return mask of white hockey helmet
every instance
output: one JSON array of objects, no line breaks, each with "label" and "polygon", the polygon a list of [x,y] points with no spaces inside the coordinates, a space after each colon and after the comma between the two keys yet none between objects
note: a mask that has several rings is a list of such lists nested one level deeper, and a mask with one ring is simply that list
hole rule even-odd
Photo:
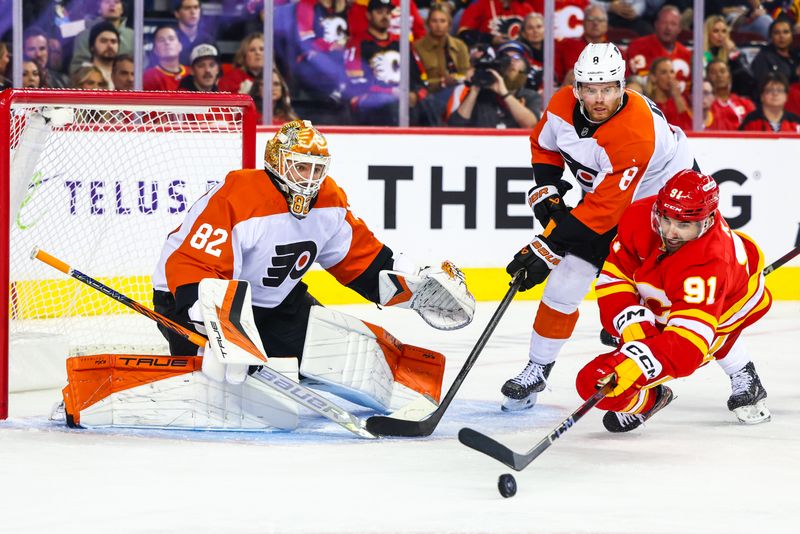
[{"label": "white hockey helmet", "polygon": [[284,124],[272,139],[268,141],[265,152],[265,168],[275,176],[277,184],[286,197],[290,213],[299,219],[306,217],[326,175],[331,160],[326,139],[309,121],[295,120]]},{"label": "white hockey helmet", "polygon": [[619,82],[620,88],[624,88],[625,80],[625,62],[619,49],[612,43],[590,43],[584,48],[574,66],[575,84]]}]

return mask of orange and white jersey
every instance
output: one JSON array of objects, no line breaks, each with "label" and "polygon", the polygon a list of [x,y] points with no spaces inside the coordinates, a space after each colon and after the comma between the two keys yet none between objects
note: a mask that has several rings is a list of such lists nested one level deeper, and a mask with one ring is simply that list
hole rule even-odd
[{"label": "orange and white jersey", "polygon": [[563,169],[566,162],[586,195],[581,203],[572,210],[572,215],[597,234],[603,234],[615,227],[627,207],[635,200],[656,194],[662,185],[678,171],[692,167],[694,161],[685,135],[679,128],[669,125],[656,105],[645,97],[633,91],[625,90],[622,106],[611,118],[599,125],[589,122],[581,112],[579,103],[570,86],[557,91],[530,137],[532,160],[538,183],[538,167],[545,165]]},{"label": "orange and white jersey", "polygon": [[253,305],[271,309],[281,303],[315,262],[332,274],[340,283],[347,285],[363,273],[384,247],[360,219],[351,214],[344,191],[328,176],[323,182],[314,205],[305,219],[297,219],[289,213],[285,198],[262,169],[247,169],[230,172],[224,181],[213,188],[192,206],[182,224],[168,236],[152,280],[155,290],[175,292],[182,285],[197,283],[204,278],[239,279],[250,281]]},{"label": "orange and white jersey", "polygon": [[[596,290],[603,328],[626,341],[640,341],[648,346],[664,367],[664,375],[673,377],[686,376],[715,355],[730,338],[734,342],[740,331],[764,315],[771,305],[771,296],[764,282],[764,257],[758,246],[746,235],[733,231],[719,214],[713,226],[700,238],[686,243],[674,253],[666,255],[659,235],[651,228],[651,211],[655,196],[633,203],[620,222],[617,234],[596,285]],[[653,312],[657,332],[644,332],[639,328],[626,328],[624,334],[616,330],[627,311],[637,306],[644,306]]]}]

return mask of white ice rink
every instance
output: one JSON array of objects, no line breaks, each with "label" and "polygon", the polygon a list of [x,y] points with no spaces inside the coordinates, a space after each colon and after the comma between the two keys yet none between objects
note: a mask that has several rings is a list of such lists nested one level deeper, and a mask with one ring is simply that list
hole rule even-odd
[{"label": "white ice rink", "polygon": [[[332,423],[306,412],[297,432],[239,433],[71,430],[48,421],[44,414],[59,395],[54,391],[11,395],[11,419],[0,423],[0,533],[188,533],[387,532],[696,533],[800,533],[800,302],[776,302],[771,312],[744,336],[768,394],[773,421],[750,427],[738,424],[724,404],[730,392],[728,379],[715,363],[702,368],[694,376],[670,383],[678,398],[644,427],[629,434],[613,435],[602,429],[601,412],[590,413],[525,470],[515,474],[520,489],[515,497],[504,500],[497,491],[497,477],[509,470],[496,461],[461,445],[455,435],[465,425],[487,433],[519,451],[526,451],[580,403],[573,383],[577,371],[585,361],[606,349],[599,344],[596,303],[586,303],[573,340],[566,345],[551,376],[551,391],[540,394],[538,406],[524,413],[504,414],[499,411],[499,386],[524,365],[535,302],[513,302],[434,435],[423,439],[384,438],[377,441],[358,440]],[[354,305],[340,309],[384,326],[400,340],[438,350],[448,357],[445,389],[449,386],[497,304],[480,302],[474,323],[464,330],[449,333],[435,331],[410,312]]]}]

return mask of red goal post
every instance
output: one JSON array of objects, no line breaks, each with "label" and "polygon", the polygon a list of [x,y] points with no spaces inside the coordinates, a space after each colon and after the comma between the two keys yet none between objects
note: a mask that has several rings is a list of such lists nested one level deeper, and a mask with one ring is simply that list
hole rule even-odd
[{"label": "red goal post", "polygon": [[[99,352],[149,352],[165,350],[165,343],[150,321],[139,322],[132,313],[27,257],[34,245],[60,256],[81,270],[142,302],[151,302],[151,276],[167,233],[179,225],[191,204],[231,170],[255,167],[256,108],[250,96],[217,93],[54,90],[9,90],[0,92],[0,122],[6,142],[0,152],[0,269],[6,290],[0,292],[0,308],[7,311],[0,320],[0,419],[7,419],[9,388],[30,389],[58,386],[66,355]],[[19,373],[9,369],[12,360]]]}]

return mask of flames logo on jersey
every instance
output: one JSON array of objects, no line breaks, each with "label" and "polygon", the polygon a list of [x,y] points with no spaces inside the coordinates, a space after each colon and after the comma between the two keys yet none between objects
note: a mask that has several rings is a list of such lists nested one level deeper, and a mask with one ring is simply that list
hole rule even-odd
[{"label": "flames logo on jersey", "polygon": [[522,26],[522,18],[515,15],[504,15],[495,17],[489,22],[488,26],[491,34],[494,35],[505,36],[512,40],[514,40],[518,38],[521,32]]},{"label": "flames logo on jersey", "polygon": [[275,254],[272,258],[272,267],[267,267],[267,276],[262,278],[262,285],[269,287],[279,287],[288,277],[294,280],[300,279],[311,267],[317,256],[317,245],[312,241],[301,241],[303,242],[292,243],[281,245],[276,245],[275,250]]},{"label": "flames logo on jersey", "polygon": [[390,50],[386,50],[375,54],[369,59],[369,64],[375,78],[379,82],[386,85],[398,85],[400,82],[400,55],[398,51]]},{"label": "flames logo on jersey", "polygon": [[328,17],[320,20],[320,24],[322,28],[322,37],[325,42],[330,43],[335,43],[344,46],[347,39],[347,32],[348,28],[347,23],[342,17]]}]

